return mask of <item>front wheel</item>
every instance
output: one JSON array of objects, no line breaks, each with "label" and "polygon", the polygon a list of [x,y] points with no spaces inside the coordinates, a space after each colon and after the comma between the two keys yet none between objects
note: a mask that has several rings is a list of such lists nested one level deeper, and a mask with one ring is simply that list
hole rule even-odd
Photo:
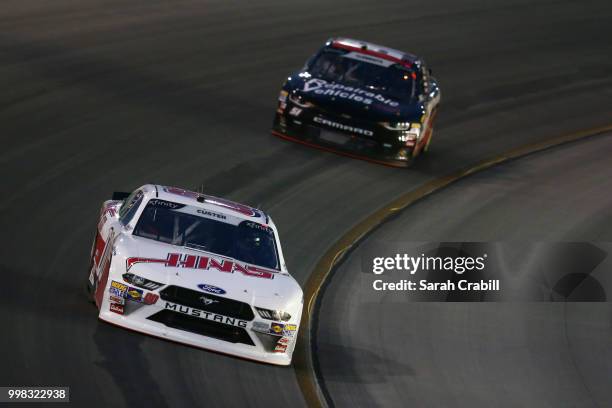
[{"label": "front wheel", "polygon": [[91,249],[90,254],[90,262],[86,284],[86,291],[87,297],[89,301],[95,304],[95,296],[96,286],[97,282],[94,270],[95,265],[94,262],[94,254],[96,243],[98,236],[97,231],[93,240]]},{"label": "front wheel", "polygon": [[426,153],[428,152],[431,141],[433,134],[433,129],[431,129],[430,134],[426,143],[423,149],[423,152]]},{"label": "front wheel", "polygon": [[95,304],[95,299],[96,283],[95,274],[93,279],[94,283],[92,284],[89,279],[89,276],[91,276],[92,270],[93,266],[94,268],[93,260],[91,260],[88,278],[86,282],[85,289],[86,294],[87,298],[90,303]]},{"label": "front wheel", "polygon": [[86,285],[85,292],[86,290],[87,301],[93,305],[95,305],[94,292],[92,289],[90,284],[88,282]]}]

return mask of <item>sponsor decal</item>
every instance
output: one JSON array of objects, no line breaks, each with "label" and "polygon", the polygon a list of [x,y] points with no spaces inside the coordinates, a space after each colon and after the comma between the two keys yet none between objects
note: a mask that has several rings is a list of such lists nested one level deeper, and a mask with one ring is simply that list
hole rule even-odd
[{"label": "sponsor decal", "polygon": [[109,290],[109,294],[119,297],[124,297],[126,292],[124,291],[122,291],[114,287],[110,287]]},{"label": "sponsor decal", "polygon": [[123,305],[125,303],[125,299],[123,297],[119,297],[111,294],[109,297],[109,301],[113,303],[119,304]]},{"label": "sponsor decal", "polygon": [[287,324],[284,326],[283,335],[286,336],[293,337],[297,328],[298,327],[294,324]]},{"label": "sponsor decal", "polygon": [[286,102],[287,96],[288,96],[288,92],[284,90],[281,90],[278,99],[278,101],[282,103]]},{"label": "sponsor decal", "polygon": [[312,93],[318,95],[324,95],[357,102],[367,105],[370,105],[375,102],[391,107],[398,107],[399,103],[380,94],[357,88],[335,83],[330,83],[322,79],[314,78],[304,82],[303,93]]},{"label": "sponsor decal", "polygon": [[302,113],[302,109],[295,107],[294,107],[289,111],[289,115],[297,117]]},{"label": "sponsor decal", "polygon": [[151,206],[158,208],[163,208],[175,210],[175,209],[179,209],[185,207],[185,205],[163,200],[157,199],[153,199],[149,200],[148,205]]},{"label": "sponsor decal", "polygon": [[203,291],[219,295],[226,294],[226,291],[223,289],[212,285],[206,284],[197,284],[198,288]]},{"label": "sponsor decal", "polygon": [[110,308],[109,306],[110,311],[118,314],[123,315],[124,313],[124,305],[120,304],[112,303],[110,303]]},{"label": "sponsor decal", "polygon": [[274,279],[274,272],[259,267],[240,263],[211,256],[199,256],[187,254],[175,253],[168,253],[167,258],[151,258],[131,257],[126,259],[126,270],[129,271],[134,264],[143,263],[157,263],[162,264],[166,267],[173,267],[194,269],[207,270],[215,270],[226,273],[240,273],[247,276],[268,279]]},{"label": "sponsor decal", "polygon": [[152,305],[156,303],[159,298],[159,296],[158,294],[150,293],[146,293],[144,297],[143,302],[144,303],[147,305]]},{"label": "sponsor decal", "polygon": [[246,328],[248,322],[247,321],[229,317],[193,308],[168,302],[165,302],[164,308],[170,310],[180,313],[204,319],[238,327]]},{"label": "sponsor decal", "polygon": [[227,218],[225,215],[218,213],[213,212],[208,210],[198,209],[197,212],[198,213],[202,215],[223,220],[226,220]]},{"label": "sponsor decal", "polygon": [[215,303],[219,303],[219,301],[214,299],[209,298],[203,295],[198,298],[201,300],[204,305],[210,305]]},{"label": "sponsor decal", "polygon": [[271,333],[278,334],[282,334],[284,327],[284,325],[280,323],[271,323],[270,330]]},{"label": "sponsor decal", "polygon": [[141,302],[143,298],[143,290],[132,287],[129,287],[129,288],[126,293],[126,299],[137,302]]},{"label": "sponsor decal", "polygon": [[283,344],[277,344],[274,350],[275,353],[285,353],[287,348],[287,345]]},{"label": "sponsor decal", "polygon": [[244,222],[243,226],[244,225],[250,228],[256,229],[272,234],[272,228],[255,222],[246,221],[248,222]]},{"label": "sponsor decal", "polygon": [[288,344],[290,339],[287,337],[283,337],[277,341],[279,342],[277,343],[282,344]]},{"label": "sponsor decal", "polygon": [[297,329],[297,326],[294,324],[286,324],[283,331],[283,335],[291,337],[293,337]]},{"label": "sponsor decal", "polygon": [[127,291],[128,287],[128,286],[119,282],[113,280],[111,283],[111,288],[115,288],[120,291],[123,292]]},{"label": "sponsor decal", "polygon": [[373,136],[374,132],[372,131],[343,124],[336,122],[317,116],[316,115],[313,119],[314,122],[320,124],[336,129],[346,131],[352,133],[359,134],[367,136]]}]

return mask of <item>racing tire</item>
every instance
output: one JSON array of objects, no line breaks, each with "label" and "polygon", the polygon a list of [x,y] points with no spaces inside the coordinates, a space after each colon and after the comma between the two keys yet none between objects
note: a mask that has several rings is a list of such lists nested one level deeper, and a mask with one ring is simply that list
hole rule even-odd
[{"label": "racing tire", "polygon": [[433,127],[430,132],[430,134],[428,140],[426,144],[423,148],[422,151],[423,153],[427,153],[429,151],[429,147],[433,136]]},{"label": "racing tire", "polygon": [[85,293],[87,297],[87,301],[93,305],[95,305],[95,300],[93,294],[94,292],[91,287],[87,282],[85,288]]},{"label": "racing tire", "polygon": [[88,302],[89,302],[95,305],[95,293],[96,289],[95,282],[94,285],[90,284],[89,279],[89,274],[91,271],[92,266],[93,268],[93,259],[90,263],[90,269],[89,267],[88,277],[85,283],[85,291],[87,298]]}]

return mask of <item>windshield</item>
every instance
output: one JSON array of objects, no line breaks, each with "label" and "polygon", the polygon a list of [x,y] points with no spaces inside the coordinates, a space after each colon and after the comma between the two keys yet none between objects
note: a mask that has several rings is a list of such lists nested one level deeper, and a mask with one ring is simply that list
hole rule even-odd
[{"label": "windshield", "polygon": [[266,268],[279,269],[279,265],[274,233],[271,228],[254,222],[203,209],[160,200],[150,200],[139,219],[134,231],[133,235],[175,245],[201,250],[236,259],[251,264]]},{"label": "windshield", "polygon": [[370,57],[354,52],[330,49],[325,49],[317,55],[307,71],[312,75],[330,82],[337,82],[353,86],[375,90],[397,99],[413,98],[415,91],[415,73],[409,68],[393,62],[374,57]]}]

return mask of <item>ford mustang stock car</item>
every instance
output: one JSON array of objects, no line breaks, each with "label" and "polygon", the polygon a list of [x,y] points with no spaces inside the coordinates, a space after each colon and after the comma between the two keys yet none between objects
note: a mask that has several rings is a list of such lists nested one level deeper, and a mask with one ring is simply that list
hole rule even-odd
[{"label": "ford mustang stock car", "polygon": [[174,341],[240,357],[278,365],[290,365],[303,305],[303,294],[299,285],[287,272],[276,227],[270,217],[260,210],[227,200],[173,187],[145,185],[130,193],[115,193],[112,199],[103,204],[91,253],[91,265],[87,287],[99,311],[99,319],[115,325]]},{"label": "ford mustang stock car", "polygon": [[394,166],[407,167],[421,151],[427,151],[431,141],[433,125],[440,99],[440,92],[437,82],[431,75],[431,71],[422,59],[407,53],[362,41],[344,38],[332,38],[314,56],[309,59],[301,70],[291,75],[284,84],[280,93],[272,131],[274,135],[308,145]]}]

